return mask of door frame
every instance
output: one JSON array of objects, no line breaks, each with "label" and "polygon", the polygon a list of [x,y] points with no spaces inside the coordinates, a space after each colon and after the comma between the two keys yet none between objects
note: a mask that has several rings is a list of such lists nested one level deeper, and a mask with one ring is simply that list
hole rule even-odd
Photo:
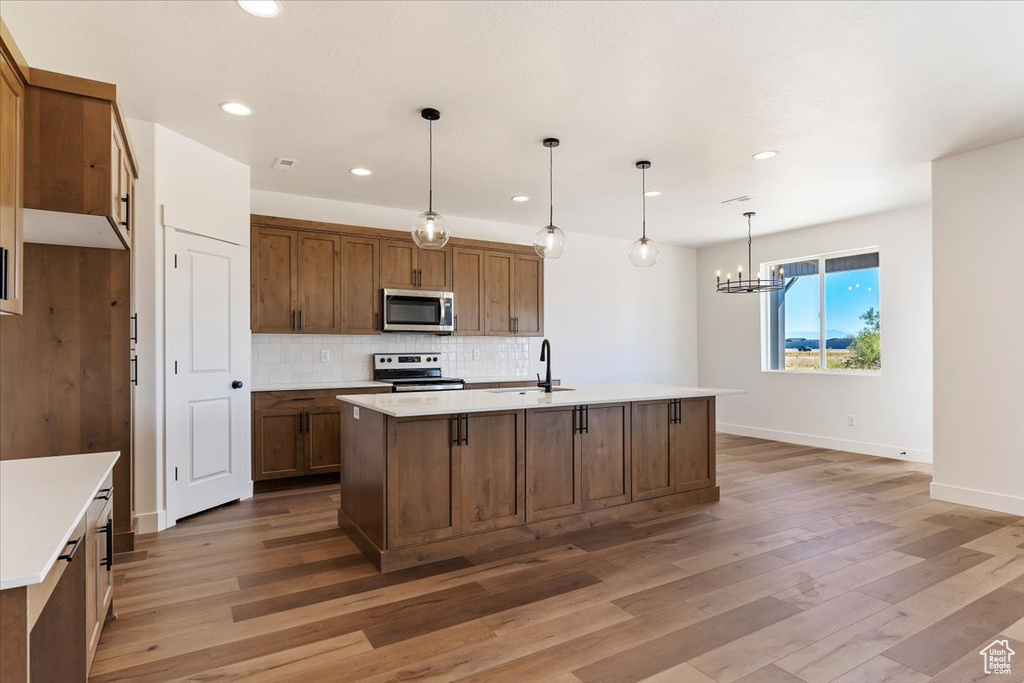
[{"label": "door frame", "polygon": [[[180,249],[178,241],[182,235],[218,242],[245,250],[250,259],[251,254],[246,246],[164,224],[164,238],[163,327],[164,344],[163,353],[164,372],[162,417],[163,425],[163,489],[166,514],[166,529],[176,525],[181,498],[179,494],[182,483],[175,484],[174,469],[185,465],[172,451],[169,436],[173,412],[171,408],[172,402],[177,397],[173,389],[175,370],[174,352],[181,342],[174,335],[175,331],[170,324],[167,297],[170,276],[175,269],[176,250]],[[250,398],[244,414],[246,423],[243,431],[248,445],[246,458],[246,483],[240,491],[240,501],[253,496],[252,461],[251,455],[252,445],[251,356],[244,365],[244,378],[246,393]],[[250,322],[239,332],[245,337],[243,347],[251,351],[251,297],[245,313],[245,319]],[[244,266],[246,277],[251,277],[251,264],[247,262]]]}]

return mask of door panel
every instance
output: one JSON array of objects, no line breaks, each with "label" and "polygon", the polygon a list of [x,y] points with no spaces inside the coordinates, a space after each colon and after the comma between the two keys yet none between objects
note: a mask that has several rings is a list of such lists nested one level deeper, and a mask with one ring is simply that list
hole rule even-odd
[{"label": "door panel", "polygon": [[254,478],[258,480],[297,476],[303,473],[303,434],[299,431],[303,413],[297,410],[269,410],[267,411],[255,411],[255,467]]},{"label": "door panel", "polygon": [[520,335],[543,336],[543,261],[540,257],[521,254],[516,254],[514,261],[514,315],[516,319],[516,333]]},{"label": "door panel", "polygon": [[414,271],[416,267],[416,246],[412,241],[384,240],[381,243],[381,287],[387,288],[410,289],[414,288]]},{"label": "door panel", "polygon": [[513,254],[509,252],[485,251],[485,335],[507,336],[511,334],[511,319],[514,315],[513,308]]},{"label": "door panel", "polygon": [[675,457],[676,491],[684,491],[709,485],[709,446],[710,442],[709,425],[709,401],[702,400],[685,400],[681,401],[682,418],[681,423],[674,425],[674,438],[673,449]]},{"label": "door panel", "polygon": [[628,503],[631,499],[630,414],[630,404],[588,406],[586,421],[587,428],[582,437],[581,463],[582,475],[583,509],[590,510]]},{"label": "door panel", "polygon": [[346,334],[375,334],[380,330],[379,317],[381,300],[380,269],[380,240],[373,238],[351,237],[342,237],[341,250],[341,269],[342,331]]},{"label": "door panel", "polygon": [[461,534],[522,524],[525,520],[524,463],[524,419],[521,411],[507,413],[478,415],[470,414],[465,424],[468,432],[465,436],[466,443],[460,448],[461,476]]},{"label": "door panel", "polygon": [[337,235],[307,232],[298,234],[298,302],[300,331],[309,333],[332,334],[341,332],[340,271],[340,259],[341,237]]},{"label": "door panel", "polygon": [[425,290],[452,291],[452,247],[439,250],[430,250],[418,249],[416,253],[416,267],[419,271],[418,287]]},{"label": "door panel", "polygon": [[574,408],[530,410],[527,417],[527,521],[531,522],[580,512],[582,503],[579,443],[574,430],[575,421]]},{"label": "door panel", "polygon": [[657,402],[634,403],[632,409],[632,481],[633,501],[674,493],[674,476],[670,442],[670,405],[666,400]]},{"label": "door panel", "polygon": [[458,533],[459,501],[452,493],[459,490],[458,448],[452,443],[451,417],[444,417],[388,421],[387,471],[388,475],[388,547],[394,547],[451,537]]},{"label": "door panel", "polygon": [[309,409],[307,413],[308,432],[305,439],[306,467],[305,473],[333,472],[340,470],[340,449],[341,445],[340,424],[340,409],[334,408]]},{"label": "door panel", "polygon": [[165,273],[166,303],[165,313],[167,380],[165,384],[168,512],[169,519],[175,520],[230,501],[251,496],[251,450],[250,409],[251,339],[246,321],[249,313],[246,280],[250,273],[248,248],[167,228]]},{"label": "door panel", "polygon": [[485,330],[484,273],[484,251],[480,249],[453,247],[453,286],[456,322],[456,335],[483,335]]},{"label": "door panel", "polygon": [[251,328],[253,332],[274,333],[285,333],[294,331],[294,312],[298,307],[297,282],[297,252],[298,232],[291,230],[257,227],[252,229],[251,238],[252,243]]}]

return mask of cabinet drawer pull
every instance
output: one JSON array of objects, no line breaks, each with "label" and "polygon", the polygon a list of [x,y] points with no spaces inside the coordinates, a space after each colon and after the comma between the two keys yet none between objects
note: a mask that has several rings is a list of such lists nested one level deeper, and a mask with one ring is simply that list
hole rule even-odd
[{"label": "cabinet drawer pull", "polygon": [[110,500],[112,496],[113,487],[108,487],[106,488],[100,489],[94,499],[95,500]]},{"label": "cabinet drawer pull", "polygon": [[453,425],[453,429],[454,433],[453,440],[453,444],[460,445],[462,441],[461,436],[461,415],[452,415]]},{"label": "cabinet drawer pull", "polygon": [[295,398],[289,399],[292,401],[313,401],[317,399],[314,397],[302,397],[300,398]]},{"label": "cabinet drawer pull", "polygon": [[106,534],[105,545],[106,556],[100,560],[100,566],[104,566],[109,573],[112,569],[113,559],[113,541],[112,518],[108,518],[107,522],[103,526],[98,528],[97,532]]},{"label": "cabinet drawer pull", "polygon": [[66,543],[65,548],[69,545],[72,546],[71,551],[58,556],[57,560],[64,560],[69,563],[73,561],[74,557],[82,543],[83,538],[81,535],[78,539],[70,540]]},{"label": "cabinet drawer pull", "polygon": [[4,247],[0,247],[0,300],[7,300],[10,298],[9,294],[10,256],[10,252],[8,248]]},{"label": "cabinet drawer pull", "polygon": [[138,356],[136,355],[131,358],[132,369],[133,373],[132,372],[131,382],[133,385],[138,386]]},{"label": "cabinet drawer pull", "polygon": [[121,200],[125,205],[125,220],[120,222],[123,227],[125,227],[126,231],[130,232],[131,199],[130,194],[126,194]]},{"label": "cabinet drawer pull", "polygon": [[138,341],[138,313],[131,315],[132,325],[132,332],[130,337],[130,341],[137,343]]}]

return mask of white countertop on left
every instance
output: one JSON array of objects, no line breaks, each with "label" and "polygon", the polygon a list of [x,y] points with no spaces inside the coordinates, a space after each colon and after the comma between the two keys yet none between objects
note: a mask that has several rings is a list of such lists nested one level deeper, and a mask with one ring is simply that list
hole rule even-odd
[{"label": "white countertop on left", "polygon": [[336,396],[340,401],[395,417],[407,417],[506,410],[532,409],[565,406],[734,395],[747,393],[743,390],[653,384],[624,383],[582,386],[548,394],[541,392],[506,389],[502,390],[488,390],[440,391]]},{"label": "white countertop on left", "polygon": [[119,457],[119,452],[105,452],[0,461],[0,590],[41,583],[63,550],[72,533]]}]

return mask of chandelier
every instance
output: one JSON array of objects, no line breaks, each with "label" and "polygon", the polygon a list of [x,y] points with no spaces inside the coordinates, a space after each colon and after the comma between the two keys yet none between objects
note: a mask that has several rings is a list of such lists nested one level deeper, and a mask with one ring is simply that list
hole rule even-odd
[{"label": "chandelier", "polygon": [[752,243],[751,232],[751,218],[757,214],[754,212],[747,212],[743,214],[748,220],[748,279],[743,279],[743,266],[739,264],[736,280],[732,279],[731,273],[727,273],[723,282],[721,271],[716,271],[717,292],[732,294],[769,292],[781,290],[785,287],[784,270],[781,266],[776,270],[775,266],[770,267],[767,278],[762,277],[762,273],[758,272],[755,279],[753,275],[751,248]]}]

